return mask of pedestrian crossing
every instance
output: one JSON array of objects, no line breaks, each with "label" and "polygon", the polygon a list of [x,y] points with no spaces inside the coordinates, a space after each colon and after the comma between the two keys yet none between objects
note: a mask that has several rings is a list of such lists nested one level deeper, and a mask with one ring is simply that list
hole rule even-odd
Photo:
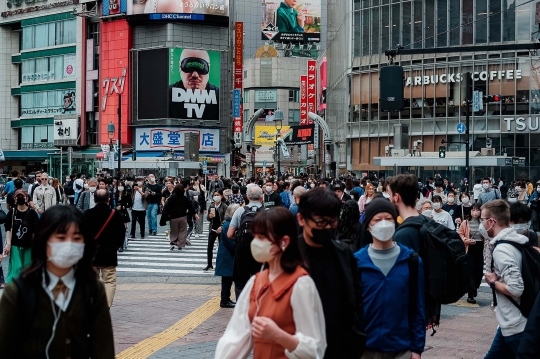
[{"label": "pedestrian crossing", "polygon": [[[193,234],[190,239],[192,244],[187,246],[180,251],[176,248],[171,250],[168,238],[165,233],[148,236],[143,239],[129,240],[127,249],[118,254],[117,276],[139,276],[143,275],[152,276],[189,275],[190,276],[213,276],[213,271],[206,272],[202,270],[207,266],[207,250],[208,224],[204,222],[203,233],[198,235]],[[217,245],[214,249],[213,262],[215,268],[215,260],[217,253]]]}]

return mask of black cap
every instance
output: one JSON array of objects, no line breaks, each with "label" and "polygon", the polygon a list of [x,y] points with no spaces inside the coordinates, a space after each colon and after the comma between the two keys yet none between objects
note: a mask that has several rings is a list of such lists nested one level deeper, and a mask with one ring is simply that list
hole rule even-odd
[{"label": "black cap", "polygon": [[364,215],[364,222],[367,227],[370,221],[376,214],[384,212],[389,213],[393,216],[394,220],[397,220],[397,212],[395,207],[388,199],[381,197],[373,199],[369,204],[366,205]]},{"label": "black cap", "polygon": [[333,191],[337,191],[338,190],[343,191],[343,187],[339,184],[335,184],[333,188]]}]

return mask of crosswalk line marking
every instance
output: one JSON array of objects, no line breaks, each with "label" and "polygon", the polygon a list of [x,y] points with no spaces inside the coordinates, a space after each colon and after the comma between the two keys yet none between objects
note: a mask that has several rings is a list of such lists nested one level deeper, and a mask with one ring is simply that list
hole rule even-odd
[{"label": "crosswalk line marking", "polygon": [[181,263],[182,261],[189,262],[195,262],[202,263],[206,264],[207,260],[206,256],[202,256],[199,258],[179,258],[181,257],[173,258],[168,258],[154,257],[156,258],[140,257],[133,256],[131,257],[119,257],[119,260],[125,261],[126,260],[130,260],[130,262],[124,262],[127,263],[132,264],[131,260],[139,260],[143,261],[149,259],[162,261],[169,262]]},{"label": "crosswalk line marking", "polygon": [[[143,245],[138,245],[128,244],[128,248],[137,249],[145,248],[149,250],[160,249],[166,249],[170,248],[171,244],[157,246]],[[205,251],[206,253],[207,247],[205,246],[195,246],[191,245],[193,246],[186,246],[186,248],[188,248],[192,250],[201,251]]]},{"label": "crosswalk line marking", "polygon": [[116,359],[144,359],[189,333],[216,313],[219,309],[219,296],[211,299],[201,306],[176,323],[162,332],[144,340],[116,355]]},{"label": "crosswalk line marking", "polygon": [[[142,247],[138,248],[136,248],[130,247],[128,244],[128,251],[137,252],[171,252],[170,249],[166,248],[166,246],[162,248],[153,248],[151,249]],[[203,253],[203,251],[194,249],[190,250],[188,246],[186,250],[186,251],[197,252]],[[206,250],[204,250],[204,253],[206,253]]]},{"label": "crosswalk line marking", "polygon": [[201,271],[205,266],[206,268],[206,263],[202,264],[203,263],[190,264],[192,263],[180,263],[180,262],[175,264],[158,262],[131,262],[119,261],[118,263],[119,265],[134,266],[144,266],[159,267],[182,268],[201,268]]},{"label": "crosswalk line marking", "polygon": [[207,257],[206,253],[195,252],[181,251],[183,252],[177,251],[169,251],[171,250],[161,252],[147,253],[143,251],[131,251],[130,253],[128,248],[128,252],[124,251],[124,252],[119,254],[118,257],[121,258],[125,256],[139,256],[143,255],[143,254],[149,258],[154,257],[174,257],[180,259],[186,257],[198,257],[205,258]]},{"label": "crosswalk line marking", "polygon": [[116,272],[129,272],[148,273],[152,273],[175,274],[180,274],[203,275],[213,275],[215,271],[210,271],[206,272],[202,270],[187,270],[169,269],[147,268],[142,268],[122,267],[118,267]]}]

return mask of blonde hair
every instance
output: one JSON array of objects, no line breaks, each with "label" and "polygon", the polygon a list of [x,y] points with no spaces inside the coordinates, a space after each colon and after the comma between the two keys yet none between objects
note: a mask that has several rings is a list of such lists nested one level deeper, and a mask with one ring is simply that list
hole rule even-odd
[{"label": "blonde hair", "polygon": [[508,203],[501,199],[499,200],[492,200],[487,203],[482,205],[481,210],[486,210],[491,218],[492,217],[496,219],[500,226],[505,226],[509,224],[510,218],[510,207]]}]

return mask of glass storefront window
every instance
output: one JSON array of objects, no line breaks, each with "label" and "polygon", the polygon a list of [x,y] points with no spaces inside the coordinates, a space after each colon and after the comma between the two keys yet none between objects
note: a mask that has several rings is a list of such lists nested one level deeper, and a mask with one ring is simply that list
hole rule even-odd
[{"label": "glass storefront window", "polygon": [[518,58],[517,60],[516,69],[521,70],[521,79],[519,80],[516,79],[516,114],[529,114],[529,103],[530,95],[529,91],[531,84],[531,61],[527,58]]}]

